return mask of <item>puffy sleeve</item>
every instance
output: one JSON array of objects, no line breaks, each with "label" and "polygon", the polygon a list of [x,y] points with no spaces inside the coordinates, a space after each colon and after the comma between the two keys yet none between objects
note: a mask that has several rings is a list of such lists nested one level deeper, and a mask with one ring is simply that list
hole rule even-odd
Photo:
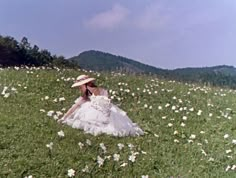
[{"label": "puffy sleeve", "polygon": [[108,91],[104,89],[101,89],[100,91],[100,95],[108,97]]}]

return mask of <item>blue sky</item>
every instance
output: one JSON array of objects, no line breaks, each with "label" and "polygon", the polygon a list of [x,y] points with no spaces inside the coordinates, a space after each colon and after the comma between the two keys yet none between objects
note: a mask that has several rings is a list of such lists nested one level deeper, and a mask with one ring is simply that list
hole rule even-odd
[{"label": "blue sky", "polygon": [[171,69],[185,67],[201,67],[219,65],[223,64],[236,66],[236,0],[129,0],[68,0],[0,0],[0,34],[12,36],[19,40],[24,36],[28,38],[31,44],[37,44],[40,48],[47,49],[54,54],[70,57],[77,55],[81,52],[93,49],[111,53],[117,55],[124,56],[144,63],[158,67]]}]

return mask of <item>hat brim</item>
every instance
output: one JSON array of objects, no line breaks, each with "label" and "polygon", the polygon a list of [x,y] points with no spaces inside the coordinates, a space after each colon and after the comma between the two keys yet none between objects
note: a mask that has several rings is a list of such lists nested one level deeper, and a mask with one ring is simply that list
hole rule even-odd
[{"label": "hat brim", "polygon": [[76,82],[71,86],[72,88],[80,86],[90,82],[95,81],[95,78],[89,78],[82,81],[78,82]]}]

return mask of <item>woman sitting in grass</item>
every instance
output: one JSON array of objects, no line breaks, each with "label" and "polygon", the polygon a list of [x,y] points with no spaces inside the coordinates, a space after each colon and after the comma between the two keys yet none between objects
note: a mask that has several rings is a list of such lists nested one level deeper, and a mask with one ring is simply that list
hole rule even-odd
[{"label": "woman sitting in grass", "polygon": [[111,103],[108,97],[108,93],[105,89],[98,87],[94,84],[95,78],[91,78],[86,75],[80,75],[72,86],[74,88],[78,88],[82,92],[82,96],[77,99],[74,104],[63,117],[59,121],[72,127],[82,129],[87,133],[95,135],[101,134],[103,133],[116,136],[136,136],[143,135],[143,132],[136,124],[131,121],[124,111],[119,108],[115,105]]}]

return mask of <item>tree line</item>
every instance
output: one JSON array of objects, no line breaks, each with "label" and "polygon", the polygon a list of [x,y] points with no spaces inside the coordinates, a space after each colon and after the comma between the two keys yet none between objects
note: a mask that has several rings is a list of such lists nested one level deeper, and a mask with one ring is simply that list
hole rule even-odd
[{"label": "tree line", "polygon": [[19,42],[15,39],[13,37],[7,36],[4,37],[0,35],[0,66],[4,67],[11,66],[19,66],[23,65],[32,66],[57,66],[72,67],[79,66],[71,61],[66,60],[64,56],[61,56],[53,55],[46,49],[41,49],[36,45],[31,45],[26,37],[23,37],[21,41]]}]

